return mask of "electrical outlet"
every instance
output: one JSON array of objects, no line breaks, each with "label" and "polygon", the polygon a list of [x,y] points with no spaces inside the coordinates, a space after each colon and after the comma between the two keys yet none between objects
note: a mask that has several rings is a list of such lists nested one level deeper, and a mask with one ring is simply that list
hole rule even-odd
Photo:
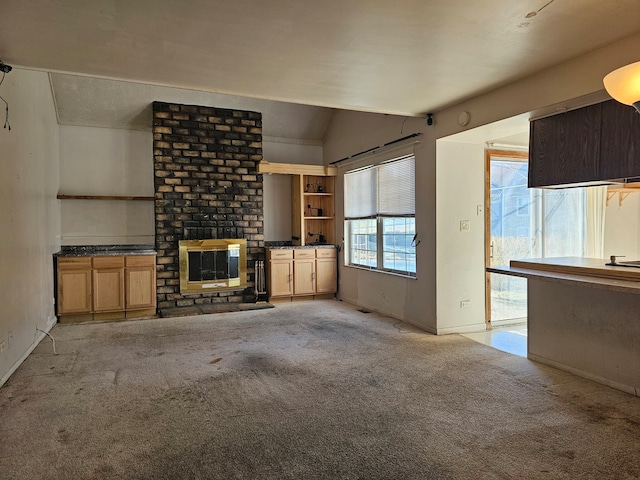
[{"label": "electrical outlet", "polygon": [[470,231],[470,221],[468,220],[461,220],[460,223],[460,231],[462,232],[466,232]]},{"label": "electrical outlet", "polygon": [[460,308],[470,308],[470,300],[464,300],[460,302]]},{"label": "electrical outlet", "polygon": [[0,342],[0,353],[3,353],[5,351],[6,347],[6,343],[7,342],[4,341]]}]

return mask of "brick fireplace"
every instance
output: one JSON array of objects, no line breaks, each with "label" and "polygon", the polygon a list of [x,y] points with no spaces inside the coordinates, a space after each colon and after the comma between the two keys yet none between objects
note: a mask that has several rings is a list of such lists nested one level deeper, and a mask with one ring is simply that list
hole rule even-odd
[{"label": "brick fireplace", "polygon": [[[262,175],[257,173],[257,166],[262,157],[262,128],[261,113],[254,112],[158,102],[153,102],[153,117],[155,208],[155,232],[157,256],[157,301],[159,309],[211,304],[254,302],[255,262],[264,258],[263,212],[263,190]],[[180,276],[179,243],[182,240],[232,239],[241,238],[246,240],[247,282],[244,289],[199,293],[180,294]]]}]

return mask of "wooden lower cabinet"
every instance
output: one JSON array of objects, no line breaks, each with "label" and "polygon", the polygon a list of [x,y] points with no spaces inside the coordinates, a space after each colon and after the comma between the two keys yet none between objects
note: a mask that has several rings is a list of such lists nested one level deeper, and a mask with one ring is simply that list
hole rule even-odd
[{"label": "wooden lower cabinet", "polygon": [[337,290],[337,267],[336,258],[320,258],[316,260],[316,293],[335,293]]},{"label": "wooden lower cabinet", "polygon": [[61,322],[72,322],[92,320],[104,320],[141,317],[155,315],[156,311],[156,282],[155,255],[136,255],[132,256],[58,257],[57,262],[57,313]]},{"label": "wooden lower cabinet", "polygon": [[97,313],[102,312],[107,312],[124,311],[125,303],[124,278],[124,256],[93,257],[93,274],[92,278],[93,282],[92,288],[93,296],[93,311]]},{"label": "wooden lower cabinet", "polygon": [[332,248],[294,248],[290,249],[267,249],[267,266],[268,292],[270,301],[292,301],[298,299],[331,298],[337,290],[337,277],[336,250]]},{"label": "wooden lower cabinet", "polygon": [[71,258],[62,258],[58,259],[57,270],[57,307],[59,315],[68,314],[89,314],[92,310],[92,282],[91,257],[73,257]]},{"label": "wooden lower cabinet", "polygon": [[131,257],[126,257],[125,280],[126,301],[125,310],[155,308],[156,304],[156,279],[155,256],[133,256]]},{"label": "wooden lower cabinet", "polygon": [[294,251],[293,274],[294,280],[293,295],[315,295],[315,249],[298,249]]},{"label": "wooden lower cabinet", "polygon": [[269,286],[270,296],[278,297],[287,296],[293,296],[293,262],[291,261],[275,260],[270,263],[270,278]]},{"label": "wooden lower cabinet", "polygon": [[268,285],[269,297],[289,297],[293,295],[293,249],[269,249],[267,253]]}]

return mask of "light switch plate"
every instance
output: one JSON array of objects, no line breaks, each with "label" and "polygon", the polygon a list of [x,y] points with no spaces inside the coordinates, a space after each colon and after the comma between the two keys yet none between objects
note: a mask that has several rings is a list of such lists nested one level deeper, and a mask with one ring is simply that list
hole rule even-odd
[{"label": "light switch plate", "polygon": [[466,232],[470,231],[470,221],[468,220],[461,220],[460,223],[460,231],[462,232]]}]

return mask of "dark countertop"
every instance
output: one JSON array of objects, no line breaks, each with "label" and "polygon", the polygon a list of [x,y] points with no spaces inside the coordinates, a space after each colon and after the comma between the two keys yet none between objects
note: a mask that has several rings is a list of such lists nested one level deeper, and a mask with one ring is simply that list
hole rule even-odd
[{"label": "dark countertop", "polygon": [[63,246],[60,251],[54,254],[55,257],[99,256],[115,256],[148,255],[154,255],[156,252],[153,245],[143,244],[135,244],[131,245],[96,245],[74,246]]}]

